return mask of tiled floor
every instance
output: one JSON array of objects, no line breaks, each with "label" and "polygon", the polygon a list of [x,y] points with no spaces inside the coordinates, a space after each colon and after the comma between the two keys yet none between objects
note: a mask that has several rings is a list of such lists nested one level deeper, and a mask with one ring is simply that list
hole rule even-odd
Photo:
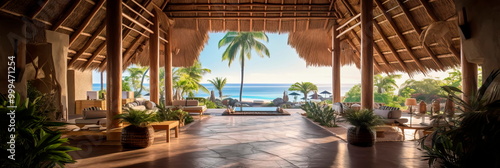
[{"label": "tiled floor", "polygon": [[218,116],[219,112],[211,111],[212,116],[190,126],[182,131],[179,138],[172,138],[171,143],[165,143],[164,131],[156,132],[154,145],[146,149],[130,150],[124,150],[118,145],[102,145],[110,143],[101,143],[101,139],[73,141],[73,144],[79,145],[86,150],[70,153],[77,160],[77,164],[69,164],[68,167],[136,167],[140,168],[155,167],[187,168],[192,167],[328,167],[358,167],[362,168],[373,167],[387,168],[398,167],[427,167],[425,162],[420,160],[422,154],[417,148],[416,141],[394,142],[379,142],[373,147],[358,147],[350,145],[335,137],[330,133],[309,122],[292,110],[292,116]]}]

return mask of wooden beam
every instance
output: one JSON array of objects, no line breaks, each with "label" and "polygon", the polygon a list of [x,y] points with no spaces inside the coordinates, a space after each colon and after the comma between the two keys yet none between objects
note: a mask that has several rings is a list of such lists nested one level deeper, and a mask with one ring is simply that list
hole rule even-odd
[{"label": "wooden beam", "polygon": [[77,59],[86,51],[97,38],[104,30],[106,28],[106,24],[102,23],[98,29],[97,29],[89,40],[87,40],[83,47],[80,49],[78,51],[72,58],[68,63],[68,67],[71,68]]},{"label": "wooden beam", "polygon": [[169,16],[170,18],[177,19],[215,19],[213,20],[222,19],[249,19],[261,19],[259,20],[268,19],[272,20],[289,19],[320,19],[320,20],[324,19],[328,19],[333,20],[337,19],[337,18],[330,16],[265,16],[267,17],[261,16],[217,16],[213,15],[211,16]]},{"label": "wooden beam", "polygon": [[153,13],[157,16],[152,18],[153,24],[151,27],[154,33],[150,34],[149,43],[149,51],[150,69],[149,74],[150,72],[149,78],[150,76],[150,100],[154,102],[159,102],[159,44],[160,46],[159,37],[160,32],[159,29],[158,13]]},{"label": "wooden beam", "polygon": [[325,14],[326,12],[326,16],[330,16],[331,15],[327,13],[332,11],[324,10],[290,10],[286,9],[280,10],[215,10],[211,9],[213,10],[208,9],[210,10],[173,10],[165,11],[165,13],[170,14],[187,14],[200,13],[209,14],[213,12],[217,13],[218,14],[226,13],[231,14],[239,14],[237,13],[244,14],[258,13],[267,14],[281,14],[279,13],[286,14],[308,13],[315,14]]},{"label": "wooden beam", "polygon": [[144,33],[143,33],[140,31],[134,28],[128,26],[124,24],[122,24],[122,26],[137,33],[142,36],[146,38],[149,38],[149,35],[147,35]]},{"label": "wooden beam", "polygon": [[107,0],[100,0],[94,7],[91,12],[90,12],[82,23],[76,31],[72,33],[70,37],[69,46],[73,45],[72,44],[78,37],[87,27],[91,21],[95,16],[97,13],[102,7],[106,1]]},{"label": "wooden beam", "polygon": [[[398,2],[398,6],[402,9],[404,15],[410,23],[413,28],[418,35],[420,36],[421,32],[421,30],[418,26],[413,18],[411,17],[410,16],[409,10],[405,7],[403,3],[399,1],[396,2]],[[444,66],[442,63],[434,54],[426,45],[425,43],[422,43],[422,45],[424,49],[428,54],[430,56],[433,58],[433,62],[441,69],[444,70]]]},{"label": "wooden beam", "polygon": [[[95,59],[105,47],[106,46],[106,42],[104,42],[99,45],[99,46],[94,52],[89,60],[84,64],[83,69],[87,69],[92,63],[92,61],[96,60]],[[104,60],[103,62],[105,62]]]},{"label": "wooden beam", "polygon": [[361,37],[361,74],[362,78],[361,79],[361,109],[373,109],[373,103],[374,99],[373,92],[373,80],[374,72],[373,67],[374,66],[373,49],[374,44],[373,37],[373,0],[361,0],[361,17],[360,15],[361,21],[361,32],[362,30]]},{"label": "wooden beam", "polygon": [[133,13],[137,15],[136,16],[141,18],[147,22],[151,25],[153,25],[153,22],[148,19],[134,9],[126,4],[127,3],[123,2],[122,5],[128,9]]},{"label": "wooden beam", "polygon": [[49,2],[49,0],[45,0],[41,3],[43,4],[40,4],[40,7],[34,11],[32,12],[34,13],[32,13],[30,18],[33,19],[35,19],[38,14],[42,11]]},{"label": "wooden beam", "polygon": [[401,42],[401,43],[407,50],[412,59],[416,61],[415,62],[420,69],[423,73],[426,73],[427,71],[424,67],[424,66],[421,62],[414,54],[411,49],[411,48],[405,40],[405,39],[401,33],[398,29],[395,23],[391,17],[385,12],[385,8],[384,7],[380,2],[379,0],[374,0],[377,5],[382,12],[384,16],[389,23],[391,27],[398,37]]},{"label": "wooden beam", "polygon": [[126,14],[121,14],[124,16],[122,17],[128,20],[142,28],[150,33],[153,33],[153,31],[146,26],[141,23],[135,19],[130,16]]},{"label": "wooden beam", "polygon": [[[477,64],[471,63],[467,61],[465,54],[465,52],[463,52],[464,48],[465,47],[461,46],[462,51],[461,60],[462,81],[463,94],[462,99],[467,103],[471,103],[471,99],[475,96],[474,94],[477,90],[478,76],[478,72]],[[461,41],[461,45],[463,45],[463,41]]]},{"label": "wooden beam", "polygon": [[[107,59],[106,61],[108,65],[107,68],[107,123],[106,121],[107,129],[109,130],[120,127],[121,125],[118,120],[113,117],[122,113],[122,68],[122,9],[121,0],[111,0],[106,3],[106,23],[107,27],[106,31],[107,39]],[[119,135],[114,135],[111,131],[107,133],[107,140],[119,140]],[[101,0],[101,2],[105,0]]]},{"label": "wooden beam", "polygon": [[[147,9],[147,5],[144,5],[144,6],[136,1],[134,0],[130,0],[134,3],[146,13],[150,15],[151,17],[155,17],[155,15]],[[169,1],[165,2],[166,3]]]},{"label": "wooden beam", "polygon": [[248,7],[252,6],[253,7],[271,7],[276,8],[281,7],[292,8],[296,6],[301,7],[307,7],[318,8],[322,7],[325,8],[329,8],[330,4],[331,3],[317,4],[294,4],[274,3],[259,3],[255,2],[253,3],[203,3],[198,3],[194,4],[190,3],[171,3],[170,2],[169,7],[174,8],[187,8],[185,7],[193,8],[214,7],[227,7],[236,8],[239,6],[244,7],[242,6]]},{"label": "wooden beam", "polygon": [[[165,73],[165,105],[172,105],[173,99],[173,88],[172,59],[172,48],[171,43],[166,43],[165,46],[165,57],[164,61]],[[168,31],[166,38],[167,38],[167,41],[171,41],[171,28],[169,28]]]},{"label": "wooden beam", "polygon": [[357,19],[362,15],[360,14],[358,14],[354,16],[343,24],[337,28],[337,32],[338,31],[343,28],[349,25],[349,23]]},{"label": "wooden beam", "polygon": [[409,68],[407,66],[401,58],[398,52],[397,52],[392,44],[383,33],[381,28],[378,24],[374,23],[374,26],[379,33],[383,40],[386,45],[387,45],[394,56],[398,61],[403,69],[409,74],[410,72]]},{"label": "wooden beam", "polygon": [[[356,57],[360,60],[361,60],[360,53],[360,51],[352,41],[351,39],[347,38],[345,39],[348,43],[356,52]],[[376,71],[382,72],[382,71],[378,63],[379,62],[374,62],[374,68],[378,70]],[[358,41],[359,42],[360,42],[359,38]],[[375,58],[374,61],[376,61]],[[375,47],[374,48],[375,50]]]},{"label": "wooden beam", "polygon": [[354,25],[348,28],[337,35],[336,38],[339,38],[343,35],[349,32],[353,29],[361,25],[361,22],[359,22]]},{"label": "wooden beam", "polygon": [[[139,44],[138,42],[140,42],[142,40],[143,36],[141,36],[135,39],[134,40],[125,51],[123,54],[124,65],[126,65],[131,53],[130,53],[135,47],[135,46]],[[132,30],[128,29],[123,32],[123,37],[126,37],[131,31]],[[144,2],[144,6],[146,6],[146,7],[152,3],[152,0],[147,0]],[[143,9],[140,9],[139,12],[141,15],[144,12]],[[131,27],[135,24],[133,22],[129,24],[129,27]],[[135,19],[136,19],[140,18],[136,16]],[[165,3],[167,3],[166,1]]]},{"label": "wooden beam", "polygon": [[423,6],[427,14],[432,20],[434,22],[439,21],[439,19],[434,13],[431,8],[430,4],[429,4],[428,0],[419,0],[420,2]]},{"label": "wooden beam", "polygon": [[461,60],[461,53],[459,52],[458,51],[453,45],[449,45],[451,46],[448,46],[448,50],[454,55],[456,59]]},{"label": "wooden beam", "polygon": [[334,24],[332,28],[332,102],[334,103],[338,102],[342,102],[341,97],[341,77],[340,73],[341,69],[341,65],[340,56],[341,58],[340,51],[340,40],[335,36],[338,34],[337,27],[338,25]]}]

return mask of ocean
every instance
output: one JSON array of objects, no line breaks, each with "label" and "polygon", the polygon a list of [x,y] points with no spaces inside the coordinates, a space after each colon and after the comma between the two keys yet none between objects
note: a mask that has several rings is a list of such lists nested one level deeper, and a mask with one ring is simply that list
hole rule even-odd
[{"label": "ocean", "polygon": [[[261,84],[249,83],[243,85],[243,94],[242,99],[247,101],[252,100],[262,100],[271,101],[276,98],[280,98],[283,96],[283,92],[287,91],[288,94],[292,92],[287,90],[292,84]],[[229,97],[237,99],[239,98],[239,93],[240,83],[227,83],[223,89],[223,95]],[[325,90],[332,92],[331,84],[317,84],[318,88],[318,94]],[[341,84],[341,95],[343,96],[354,84]],[[214,90],[216,98],[219,94],[212,84],[206,83],[201,85],[205,86],[209,91]],[[200,92],[196,94],[196,97],[204,97],[208,98],[210,95],[210,93],[205,93],[200,91]],[[100,83],[93,83],[93,90],[96,91],[100,90],[101,86]],[[300,95],[296,97],[299,101],[304,95]],[[293,101],[293,96],[289,96],[290,100]],[[149,87],[149,84],[144,84],[145,87]],[[142,96],[148,92],[143,91]],[[314,93],[309,93],[310,96]],[[104,88],[107,86],[104,84]],[[331,95],[325,95],[328,97]],[[323,97],[324,95],[319,94]],[[300,92],[296,92],[300,94]]]}]

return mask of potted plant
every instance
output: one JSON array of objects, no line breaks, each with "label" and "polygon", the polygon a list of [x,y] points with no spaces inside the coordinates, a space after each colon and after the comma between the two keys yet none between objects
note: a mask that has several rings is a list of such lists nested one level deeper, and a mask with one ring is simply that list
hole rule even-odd
[{"label": "potted plant", "polygon": [[135,110],[131,109],[126,113],[120,114],[114,117],[122,120],[119,122],[126,122],[131,124],[123,128],[121,138],[121,143],[123,147],[128,148],[144,148],[148,147],[153,144],[154,140],[154,130],[150,123],[158,121],[158,116],[154,113],[149,113],[145,110]]},{"label": "potted plant", "polygon": [[369,147],[374,145],[376,135],[373,127],[377,125],[383,124],[383,120],[378,116],[374,114],[372,110],[364,109],[363,110],[347,112],[345,116],[346,121],[347,121],[353,126],[348,129],[347,135],[347,139],[348,143],[353,145]]}]

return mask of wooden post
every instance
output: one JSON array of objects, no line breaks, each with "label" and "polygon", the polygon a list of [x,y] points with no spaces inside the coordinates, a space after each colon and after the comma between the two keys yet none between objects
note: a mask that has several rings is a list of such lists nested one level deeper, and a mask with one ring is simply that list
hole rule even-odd
[{"label": "wooden post", "polygon": [[362,75],[361,84],[361,108],[366,109],[373,109],[373,78],[374,74],[373,65],[373,0],[361,0],[361,71]]},{"label": "wooden post", "polygon": [[340,71],[341,67],[340,58],[340,41],[337,37],[337,36],[339,32],[336,30],[338,26],[334,21],[334,24],[332,28],[332,103],[341,102],[341,85],[340,87],[341,80]]},{"label": "wooden post", "polygon": [[171,32],[172,27],[170,27],[168,28],[166,37],[168,42],[165,45],[165,105],[172,105],[173,99],[173,86],[172,67],[172,57],[171,38]]},{"label": "wooden post", "polygon": [[159,102],[159,32],[160,34],[159,29],[158,17],[156,13],[155,12],[155,17],[152,18],[153,25],[151,25],[151,30],[152,28],[153,33],[150,34],[149,41],[149,48],[150,70],[150,101],[157,103]]},{"label": "wooden post", "polygon": [[[478,76],[477,68],[477,64],[472,63],[468,62],[465,55],[464,54],[464,48],[465,47],[461,46],[461,60],[462,80],[462,87],[463,93],[462,98],[465,102],[470,103],[470,99],[473,93],[477,92],[477,74]],[[461,44],[463,44],[462,40],[461,39]]]},{"label": "wooden post", "polygon": [[[107,116],[107,129],[110,130],[121,126],[117,119],[113,119],[114,116],[122,113],[122,105],[121,107],[122,97],[122,9],[121,0],[117,0],[113,1],[108,1],[106,4],[106,23],[107,27],[106,30],[107,39],[106,37],[107,49]],[[115,134],[110,131],[109,130],[107,136],[109,140],[119,140],[120,135]]]}]

